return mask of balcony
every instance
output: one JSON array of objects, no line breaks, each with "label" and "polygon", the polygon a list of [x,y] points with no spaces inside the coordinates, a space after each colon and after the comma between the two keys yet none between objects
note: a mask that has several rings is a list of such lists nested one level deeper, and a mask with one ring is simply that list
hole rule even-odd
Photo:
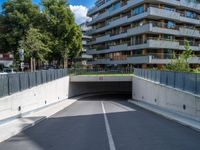
[{"label": "balcony", "polygon": [[130,23],[139,19],[144,18],[142,17],[157,18],[164,18],[172,20],[180,21],[183,22],[192,23],[196,25],[199,25],[200,23],[200,16],[197,16],[193,18],[191,18],[185,15],[184,13],[175,11],[169,10],[164,9],[153,6],[152,6],[147,9],[147,10],[140,14],[131,16],[125,16],[121,18],[117,19],[106,24],[100,28],[95,30],[94,29],[92,33],[91,31],[91,35],[93,33],[101,32],[105,30],[107,30],[114,27],[121,25],[125,23]]},{"label": "balcony", "polygon": [[180,34],[180,35],[184,36],[195,37],[200,37],[200,31],[196,29],[187,27],[181,27],[179,28]]},{"label": "balcony", "polygon": [[107,2],[106,2],[100,6],[99,7],[95,6],[93,8],[89,9],[88,14],[88,16],[90,16],[94,14],[100,10],[105,8],[112,4],[113,3],[119,0],[111,0]]},{"label": "balcony", "polygon": [[[159,48],[167,49],[184,50],[184,42],[182,39],[181,41],[168,39],[150,38],[145,39],[147,40],[141,40],[136,42],[126,43],[121,44],[113,46],[101,47],[101,49],[96,49],[88,50],[87,53],[91,55],[97,54],[101,54],[114,52],[121,51],[128,51],[140,49],[146,49],[144,48],[150,49],[148,48],[155,49],[161,49]],[[200,51],[200,44],[198,43],[194,43],[190,42],[190,46],[193,51]]]},{"label": "balcony", "polygon": [[96,38],[97,39],[89,43],[91,44],[95,44],[104,42],[109,41],[115,40],[128,37],[134,35],[140,34],[145,32],[149,32],[150,30],[150,24],[143,24],[145,25],[135,27],[135,28],[124,29],[123,31],[118,32],[111,34],[106,35]]},{"label": "balcony", "polygon": [[[98,59],[90,61],[90,64],[100,64],[109,65],[126,64],[168,64],[173,60],[174,56],[174,55],[173,54],[161,53],[151,53],[153,54],[139,55],[128,56],[124,56],[120,59],[121,58],[115,59],[110,58]],[[196,57],[190,57],[192,58],[188,59],[188,63],[193,64],[200,64],[200,57],[194,56]],[[179,55],[177,55],[174,57],[179,58]]]},{"label": "balcony", "polygon": [[105,64],[109,64],[110,60],[109,58],[104,58],[102,59],[98,59],[86,62],[88,63],[86,64],[93,65],[97,65],[98,64],[100,65],[103,64],[101,65]]},{"label": "balcony", "polygon": [[102,26],[95,29],[93,29],[89,32],[89,36],[90,35],[97,33],[102,32],[106,30],[108,30],[114,27],[120,26],[124,24],[130,23],[140,19],[148,16],[148,12],[144,12],[140,14],[139,15],[125,16],[111,21]]},{"label": "balcony", "polygon": [[110,35],[110,34],[102,36],[97,38],[92,42],[89,44],[96,44],[98,43],[110,41],[122,38],[124,38],[139,34],[146,33],[154,33],[169,34],[173,35],[182,36],[194,37],[199,38],[200,36],[200,31],[197,29],[191,27],[181,26],[168,27],[166,24],[162,24],[161,22],[149,22],[149,23],[141,25],[142,26],[135,26],[137,27],[127,29],[122,32],[120,32]]},{"label": "balcony", "polygon": [[[151,38],[150,37],[145,40],[141,40],[134,43],[133,42],[128,45],[128,50],[132,50],[148,48],[152,48],[159,49],[159,48],[168,49],[183,50],[185,49],[184,46],[184,42],[183,40],[179,41],[177,40],[167,39]],[[194,43],[190,42],[190,46],[193,51],[200,51],[200,47],[199,43]]]},{"label": "balcony", "polygon": [[156,39],[152,38],[153,39],[149,38],[147,42],[148,46],[148,48],[159,48],[174,49],[178,49],[179,47],[179,42],[171,40],[163,39],[158,39],[154,38]]},{"label": "balcony", "polygon": [[199,25],[200,23],[200,19],[199,21],[200,16],[192,17],[194,18],[186,16],[184,13],[180,12],[173,10],[175,11],[163,9],[155,7],[149,7],[149,13],[151,18],[164,18],[168,19],[173,20],[184,22],[191,23],[197,25]]},{"label": "balcony", "polygon": [[[136,0],[132,1],[134,0],[130,0],[125,4],[127,5],[120,5],[122,6],[118,9],[112,10],[110,13],[108,10],[101,14],[96,16],[97,17],[93,18],[91,22],[90,21],[88,25],[91,25],[97,22],[98,21],[103,20],[101,19],[106,19],[107,17],[115,15],[120,12],[125,10],[135,5],[143,2],[145,0]],[[113,4],[113,1],[112,2]]]},{"label": "balcony", "polygon": [[[157,1],[159,3],[164,3],[172,5],[179,7],[180,7],[193,10],[194,11],[199,11],[200,9],[200,3],[198,2],[192,2],[191,0],[191,2],[184,0],[178,0],[180,1],[174,0],[154,0],[154,2]],[[98,7],[96,6],[92,8],[88,11],[88,16],[92,16],[93,15],[99,11],[118,1],[119,0],[112,0],[108,2],[107,2],[102,5]],[[130,8],[128,7],[133,6],[140,3],[145,2],[149,2],[149,0],[136,0],[138,1],[129,0],[126,5],[127,8]]]},{"label": "balcony", "polygon": [[96,54],[101,54],[113,52],[122,51],[126,51],[128,48],[128,44],[124,43],[126,44],[115,45],[107,47],[104,48],[106,49],[100,49],[102,50],[96,49],[92,49],[87,51],[87,54],[93,55]]},{"label": "balcony", "polygon": [[186,0],[153,0],[156,1],[172,5],[188,9],[191,9],[195,11],[200,10],[200,3],[198,2],[196,2],[192,1],[194,2],[190,1],[190,2]]}]

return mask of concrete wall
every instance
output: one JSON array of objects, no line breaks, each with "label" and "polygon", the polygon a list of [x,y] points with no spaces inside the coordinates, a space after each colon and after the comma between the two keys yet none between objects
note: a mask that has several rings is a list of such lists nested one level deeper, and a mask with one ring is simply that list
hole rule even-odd
[{"label": "concrete wall", "polygon": [[94,93],[110,92],[123,93],[132,93],[132,77],[100,77],[96,76],[96,77],[92,76],[86,77],[88,76],[78,76],[76,77],[71,77],[71,83],[70,81],[70,77],[66,77],[49,82],[17,93],[6,97],[0,98],[0,124],[4,123],[29,112],[44,108],[45,107],[70,97],[78,96],[83,94]]},{"label": "concrete wall", "polygon": [[179,114],[187,117],[193,119],[200,121],[200,97],[191,93],[186,92],[163,85],[158,84],[154,82],[137,77],[133,77],[132,88],[132,99],[137,100],[155,105],[170,111],[175,112]]},{"label": "concrete wall", "polygon": [[69,81],[69,77],[63,77],[65,78],[58,79],[54,81],[43,84],[21,92],[19,92],[15,94],[1,98],[0,99],[0,123],[2,122],[1,121],[11,117],[15,117],[19,116],[24,113],[37,109],[41,108],[65,99],[68,98]]},{"label": "concrete wall", "polygon": [[132,82],[132,76],[71,76],[70,78],[70,82],[88,82],[86,83],[91,82]]},{"label": "concrete wall", "polygon": [[101,77],[97,76],[95,77],[79,76],[77,77],[72,77],[70,80],[69,77],[65,77],[30,89],[11,95],[6,97],[0,98],[0,124],[3,123],[9,119],[34,110],[39,109],[67,98],[84,94],[93,93],[127,93],[132,94],[133,99],[141,101],[155,105],[160,107],[180,114],[193,119],[200,121],[200,97],[191,93],[186,92],[163,85],[134,76],[135,77]]}]

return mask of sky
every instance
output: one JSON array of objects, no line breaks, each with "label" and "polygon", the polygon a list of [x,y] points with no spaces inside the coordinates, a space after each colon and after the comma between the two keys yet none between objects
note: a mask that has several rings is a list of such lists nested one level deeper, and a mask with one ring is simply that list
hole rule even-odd
[{"label": "sky", "polygon": [[[94,6],[94,4],[96,0],[68,0],[71,9],[74,14],[75,18],[77,24],[80,24],[86,21],[90,20],[90,18],[86,15],[89,8],[92,8],[90,7]],[[39,4],[40,0],[32,0],[33,2],[34,3]],[[0,0],[0,5],[5,1],[7,0]],[[1,12],[1,8],[0,10]]]}]

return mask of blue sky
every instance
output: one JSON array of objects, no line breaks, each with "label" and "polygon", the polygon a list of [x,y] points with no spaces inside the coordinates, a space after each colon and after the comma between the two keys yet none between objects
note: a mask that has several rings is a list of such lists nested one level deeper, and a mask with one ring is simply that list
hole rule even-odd
[{"label": "blue sky", "polygon": [[[95,1],[96,0],[68,0],[71,5],[82,5],[88,8],[90,8],[94,5]],[[38,3],[41,1],[39,0],[33,0],[34,3]],[[0,4],[1,4],[5,1],[7,0],[0,0]]]},{"label": "blue sky", "polygon": [[[87,13],[88,9],[92,7],[92,5],[93,7],[96,0],[68,0],[68,1],[70,5],[70,7],[73,12],[75,17],[76,23],[80,24],[84,22],[89,20],[90,18],[87,17]],[[33,2],[34,3],[39,4],[40,2],[40,0],[32,0]],[[4,2],[7,0],[0,0],[0,5]],[[0,8],[0,13],[1,11],[1,6]]]},{"label": "blue sky", "polygon": [[[68,0],[69,4],[74,5],[82,5],[88,8],[90,8],[94,5],[95,1],[96,0]],[[34,3],[38,3],[41,1],[39,0],[33,0]]]},{"label": "blue sky", "polygon": [[68,0],[71,5],[82,5],[88,7],[86,8],[91,8],[94,4],[96,0]]}]

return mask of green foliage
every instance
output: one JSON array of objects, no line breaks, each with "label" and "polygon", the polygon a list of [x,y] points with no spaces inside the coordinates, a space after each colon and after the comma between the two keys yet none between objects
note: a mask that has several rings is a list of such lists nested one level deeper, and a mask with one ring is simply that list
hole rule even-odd
[{"label": "green foliage", "polygon": [[191,49],[188,41],[184,41],[184,46],[185,50],[183,52],[179,57],[178,60],[175,55],[174,53],[173,59],[170,64],[169,63],[166,67],[167,70],[177,71],[184,72],[189,72],[191,70],[190,66],[188,62],[188,59],[192,57],[193,56],[193,52],[192,49]]},{"label": "green foliage", "polygon": [[48,53],[51,52],[51,51],[48,46],[47,44],[46,46],[46,41],[48,40],[48,36],[44,34],[40,33],[40,31],[39,30],[34,28],[30,28],[28,31],[24,40],[22,40],[21,44],[21,48],[24,48],[26,56],[26,57],[30,57],[31,56],[35,58],[37,59],[35,60],[39,60],[44,62],[46,60],[45,58]]},{"label": "green foliage", "polygon": [[19,46],[19,41],[23,39],[25,35],[25,34],[32,24],[33,25],[35,22],[35,17],[39,14],[39,10],[37,5],[32,4],[32,1],[30,0],[6,0],[8,1],[4,2],[2,6],[3,12],[1,16],[0,23],[0,34],[1,32],[0,41],[2,46],[0,48],[1,51],[12,51],[15,53],[16,53]]},{"label": "green foliage", "polygon": [[196,73],[200,73],[200,68],[195,68],[197,69],[192,69],[192,72]]},{"label": "green foliage", "polygon": [[81,40],[81,33],[80,29],[74,22],[74,17],[68,5],[65,0],[43,0],[42,3],[44,7],[43,12],[44,19],[43,26],[43,30],[50,33],[52,36],[52,41],[53,41],[51,50],[52,49],[53,50],[49,57],[50,60],[62,60],[68,58],[66,57],[70,57],[72,58],[76,57],[81,49],[82,45]]},{"label": "green foliage", "polygon": [[78,25],[75,24],[73,13],[72,13],[66,0],[41,0],[41,9],[36,5],[32,3],[32,0],[8,0],[2,4],[3,11],[0,15],[0,52],[13,52],[16,58],[19,47],[20,48],[24,48],[26,51],[26,59],[30,58],[30,52],[32,51],[35,58],[39,60],[45,61],[45,60],[50,62],[55,60],[59,64],[65,59],[69,57],[72,59],[78,55],[82,47],[81,36],[81,31]]},{"label": "green foliage", "polygon": [[67,56],[68,54],[68,57],[72,59],[77,57],[80,53],[82,48],[82,33],[80,27],[78,25],[74,25],[72,28],[71,33],[70,31],[70,36],[68,36],[73,38],[69,39],[68,40],[68,48],[69,50]]}]

